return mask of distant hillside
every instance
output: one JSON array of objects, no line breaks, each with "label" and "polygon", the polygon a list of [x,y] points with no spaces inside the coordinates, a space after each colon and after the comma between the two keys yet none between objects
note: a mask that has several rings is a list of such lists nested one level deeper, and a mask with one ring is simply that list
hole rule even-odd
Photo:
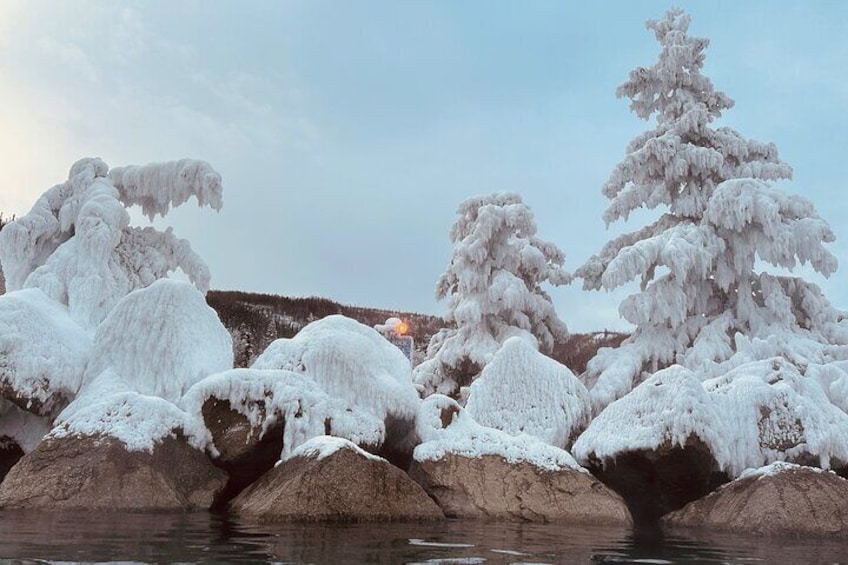
[{"label": "distant hillside", "polygon": [[415,313],[344,305],[324,298],[313,297],[299,298],[234,291],[222,291],[212,290],[207,293],[207,303],[218,312],[222,322],[230,331],[233,337],[236,367],[248,366],[274,339],[291,337],[310,322],[334,314],[341,314],[371,327],[384,323],[389,317],[399,317],[408,322],[415,341],[417,357],[422,357],[431,336],[444,326],[444,321],[439,317]]},{"label": "distant hillside", "polygon": [[[422,359],[431,336],[446,324],[441,317],[408,312],[343,305],[327,299],[318,297],[298,298],[233,291],[213,291],[207,293],[207,303],[218,312],[220,319],[233,335],[235,362],[238,367],[246,367],[275,339],[292,337],[308,323],[332,314],[342,314],[371,327],[384,323],[388,317],[400,317],[410,324],[416,347],[416,361]],[[589,334],[572,334],[564,341],[556,344],[552,357],[569,367],[577,376],[585,370],[586,364],[600,347],[617,347],[627,335],[615,332],[598,332]]]}]

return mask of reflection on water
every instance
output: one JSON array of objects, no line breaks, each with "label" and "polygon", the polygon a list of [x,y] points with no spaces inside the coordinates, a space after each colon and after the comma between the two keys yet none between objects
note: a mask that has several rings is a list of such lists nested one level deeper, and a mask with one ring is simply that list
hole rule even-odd
[{"label": "reflection on water", "polygon": [[744,564],[848,563],[848,543],[833,539],[755,538],[687,531],[665,536],[658,532],[635,532],[625,529],[605,529],[519,523],[488,523],[465,521],[419,524],[318,525],[314,524],[254,525],[207,513],[183,514],[128,514],[16,511],[0,511],[0,563],[86,562],[185,563],[211,562],[228,563],[271,563],[476,564],[526,564],[533,563],[588,564],[640,563],[645,564]]}]

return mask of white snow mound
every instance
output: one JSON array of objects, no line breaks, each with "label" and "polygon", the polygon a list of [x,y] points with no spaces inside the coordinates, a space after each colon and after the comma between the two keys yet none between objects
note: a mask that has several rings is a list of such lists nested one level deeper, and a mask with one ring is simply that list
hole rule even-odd
[{"label": "white snow mound", "polygon": [[351,406],[340,399],[329,397],[309,375],[282,370],[232,369],[205,378],[190,388],[182,399],[181,405],[189,413],[202,420],[201,411],[204,403],[210,398],[228,401],[231,408],[246,417],[253,428],[259,430],[260,437],[271,427],[282,420],[284,427],[281,459],[289,458],[294,450],[312,438],[324,435],[328,430],[334,435],[362,445],[381,445],[385,438],[385,427],[383,421],[371,413],[355,406]]},{"label": "white snow mound", "polygon": [[51,299],[38,289],[26,289],[8,293],[0,297],[0,387],[8,387],[18,397],[31,399],[39,404],[31,408],[44,415],[53,415],[75,396],[81,385],[91,348],[91,336],[71,320],[65,307]]},{"label": "white snow mound", "polygon": [[94,347],[86,375],[89,382],[110,368],[113,377],[121,381],[124,389],[163,398],[175,404],[190,386],[208,375],[232,368],[233,359],[231,336],[199,291],[188,283],[165,279],[161,279],[147,288],[134,291],[121,301],[98,328],[94,338]]},{"label": "white snow mound", "polygon": [[527,462],[541,468],[554,471],[569,469],[588,473],[587,469],[582,468],[567,451],[550,445],[535,437],[526,434],[512,435],[496,429],[483,426],[474,421],[470,414],[451,398],[439,394],[435,394],[428,397],[422,402],[417,421],[417,430],[423,442],[415,448],[413,456],[416,461],[440,460],[448,454],[454,454],[470,458],[478,458],[488,455],[500,456],[511,463]]},{"label": "white snow mound", "polygon": [[481,425],[498,429],[513,435],[525,433],[557,447],[566,448],[573,434],[588,424],[590,413],[589,392],[567,367],[542,354],[525,340],[514,336],[506,341],[477,379],[471,384],[466,409],[473,419]]},{"label": "white snow mound", "polygon": [[710,448],[719,465],[723,467],[728,463],[729,454],[724,446],[727,434],[723,418],[700,382],[692,372],[683,367],[676,365],[656,373],[623,397],[606,407],[577,440],[572,449],[577,460],[586,464],[593,457],[600,460],[612,458],[623,452],[656,449],[663,445],[678,445],[682,447],[691,436],[698,438]]},{"label": "white snow mound", "polygon": [[284,370],[309,375],[329,397],[341,399],[349,405],[364,409],[383,421],[388,415],[413,420],[421,401],[411,379],[410,363],[400,350],[391,344],[375,330],[356,321],[339,315],[333,315],[311,323],[290,339],[277,339],[253,363],[252,368]]}]

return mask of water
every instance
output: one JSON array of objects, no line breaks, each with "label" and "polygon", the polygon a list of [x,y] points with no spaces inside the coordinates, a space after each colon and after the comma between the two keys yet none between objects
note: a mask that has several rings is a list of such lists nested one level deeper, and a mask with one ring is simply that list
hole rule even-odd
[{"label": "water", "polygon": [[81,562],[90,563],[203,563],[428,564],[518,564],[525,563],[590,564],[640,563],[645,564],[753,564],[848,563],[848,542],[822,538],[760,538],[688,532],[684,535],[662,535],[656,532],[637,534],[627,529],[605,529],[521,523],[485,523],[470,521],[453,521],[431,524],[307,525],[255,525],[208,513],[182,514],[128,514],[16,511],[0,511],[0,563],[20,564]]}]

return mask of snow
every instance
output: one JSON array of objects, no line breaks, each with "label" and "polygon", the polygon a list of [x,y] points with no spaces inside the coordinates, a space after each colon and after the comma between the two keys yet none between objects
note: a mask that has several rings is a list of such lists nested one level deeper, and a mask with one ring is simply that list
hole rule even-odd
[{"label": "snow", "polygon": [[803,466],[791,463],[778,461],[762,467],[747,469],[738,477],[740,480],[753,477],[761,478],[766,477],[773,477],[785,472],[789,472],[802,469],[818,473],[827,472],[819,468]]},{"label": "snow", "polygon": [[311,323],[290,339],[279,339],[270,344],[252,365],[253,369],[285,370],[310,376],[328,396],[343,401],[346,405],[366,411],[382,421],[389,416],[412,420],[417,412],[420,399],[411,379],[411,367],[404,354],[373,329],[343,316],[333,315]]},{"label": "snow", "polygon": [[234,369],[206,377],[188,390],[180,404],[190,414],[200,416],[203,404],[210,398],[228,401],[231,408],[246,417],[254,429],[259,430],[260,437],[272,426],[281,420],[285,423],[281,455],[281,460],[290,457],[293,451],[313,438],[324,435],[329,430],[334,435],[362,445],[381,445],[385,438],[385,427],[383,421],[364,409],[349,405],[340,399],[329,397],[310,375],[282,370]]},{"label": "snow", "polygon": [[721,377],[704,382],[703,386],[710,395],[721,414],[729,433],[725,441],[731,452],[728,468],[734,476],[747,468],[758,467],[775,461],[816,459],[823,469],[848,463],[848,415],[831,404],[818,381],[801,375],[794,365],[781,357],[745,364]]},{"label": "snow", "polygon": [[0,386],[10,388],[17,397],[31,399],[29,408],[43,415],[54,415],[79,391],[91,348],[91,336],[71,320],[65,307],[49,298],[38,289],[26,289],[8,293],[0,296]]},{"label": "snow", "polygon": [[724,440],[728,434],[723,417],[697,377],[684,367],[673,366],[656,373],[624,397],[612,403],[597,416],[574,444],[572,451],[576,459],[586,465],[591,459],[608,460],[623,452],[639,450],[654,450],[663,445],[682,447],[691,436],[698,438],[708,446],[721,466],[725,466],[729,461],[730,455],[725,448]]},{"label": "snow", "polygon": [[506,341],[477,379],[470,386],[466,409],[470,416],[481,425],[499,429],[513,435],[525,433],[557,447],[565,449],[576,432],[582,430],[588,423],[590,415],[590,404],[587,390],[567,367],[540,353],[530,344],[518,337],[513,337]]},{"label": "snow", "polygon": [[415,369],[415,382],[428,393],[456,394],[459,388],[477,376],[506,339],[521,333],[534,339],[542,351],[550,352],[556,340],[566,337],[566,326],[558,317],[550,298],[540,285],[546,282],[558,285],[568,281],[569,275],[562,269],[565,254],[553,244],[539,239],[533,213],[517,193],[496,193],[464,200],[459,206],[456,219],[450,234],[453,250],[449,267],[439,280],[436,289],[437,299],[448,299],[447,322],[455,324],[456,328],[447,328],[432,337],[427,352],[427,360]]},{"label": "snow", "polygon": [[232,367],[232,346],[229,334],[197,289],[185,282],[162,279],[145,288],[132,292],[119,303],[97,329],[90,359],[85,374],[85,381],[76,398],[57,418],[50,437],[87,436],[107,435],[121,440],[129,450],[151,450],[157,442],[178,432],[183,434],[194,447],[202,448],[211,440],[202,422],[177,407],[186,389],[206,376]]},{"label": "snow", "polygon": [[655,65],[635,69],[616,94],[631,99],[631,110],[642,119],[656,118],[656,126],[631,140],[625,157],[614,169],[602,192],[611,201],[603,217],[607,223],[627,219],[636,209],[666,209],[654,223],[613,239],[576,271],[586,290],[612,290],[637,279],[641,289],[621,302],[619,313],[637,329],[618,349],[602,349],[588,365],[585,381],[598,383],[589,393],[598,412],[660,369],[677,363],[695,372],[702,380],[718,377],[746,363],[779,356],[789,359],[802,370],[812,363],[822,365],[848,359],[848,317],[831,306],[818,287],[799,278],[757,271],[762,268],[792,269],[805,264],[826,277],[834,272],[837,260],[823,245],[834,241],[834,234],[809,201],[773,188],[768,182],[792,178],[792,168],[780,159],[775,145],[747,139],[728,127],[710,127],[734,102],[701,73],[708,41],[688,36],[689,16],[675,8],[662,19],[647,22],[663,49]]},{"label": "snow", "polygon": [[33,450],[39,441],[51,430],[47,418],[22,410],[10,402],[0,398],[0,448],[4,437],[12,440],[20,446],[24,453],[28,453]]},{"label": "snow", "polygon": [[[417,431],[423,442],[414,449],[413,458],[418,461],[440,460],[448,454],[453,454],[470,458],[478,458],[488,455],[500,456],[512,464],[526,462],[547,470],[556,471],[567,469],[589,473],[581,467],[567,451],[548,444],[532,436],[524,434],[515,436],[499,430],[483,426],[474,421],[470,414],[455,401],[447,396],[435,394],[428,397],[422,402],[417,421]],[[452,419],[448,422],[443,422],[444,414],[452,414]]]},{"label": "snow", "polygon": [[97,330],[86,377],[89,382],[108,369],[112,379],[120,380],[122,385],[128,390],[163,398],[175,404],[189,387],[208,375],[232,368],[233,361],[231,337],[214,310],[207,305],[203,296],[196,288],[185,282],[162,279],[147,287],[130,293],[113,309]]},{"label": "snow", "polygon": [[354,443],[348,440],[337,437],[323,435],[312,438],[292,451],[284,460],[294,459],[298,457],[311,458],[319,460],[323,459],[341,450],[346,449],[353,451],[360,456],[373,461],[388,463],[385,459],[369,453],[360,448]]},{"label": "snow", "polygon": [[160,233],[151,227],[142,229],[130,226],[126,207],[138,204],[150,215],[167,212],[169,207],[181,204],[193,193],[201,204],[207,204],[217,209],[221,206],[221,179],[205,162],[188,160],[109,170],[101,159],[87,158],[76,162],[72,167],[67,181],[51,188],[39,198],[29,213],[10,223],[0,233],[0,257],[8,291],[37,287],[53,299],[68,307],[71,318],[86,329],[94,329],[124,296],[136,289],[145,287],[179,268],[205,294],[210,280],[208,268],[191,249],[187,241],[176,238],[170,229]]},{"label": "snow", "polygon": [[663,445],[683,445],[690,436],[699,438],[710,450],[721,468],[734,478],[746,470],[779,461],[816,462],[824,469],[848,464],[848,415],[831,403],[817,378],[803,376],[793,364],[782,357],[745,363],[720,377],[701,382],[698,375],[678,365],[659,371],[622,398],[608,405],[574,443],[573,452],[578,461],[586,463],[593,457],[602,460],[611,459],[627,451],[654,450]]},{"label": "snow", "polygon": [[199,206],[209,206],[216,210],[220,210],[223,204],[222,193],[222,181],[220,176],[207,162],[191,159],[184,159],[177,161],[136,166],[117,167],[109,171],[109,177],[120,194],[120,200],[127,206],[140,205],[144,214],[152,220],[155,215],[165,216],[172,206],[176,207],[184,203],[192,196],[196,198]]},{"label": "snow", "polygon": [[181,435],[195,448],[202,449],[212,442],[208,432],[198,420],[165,399],[132,391],[114,392],[96,388],[79,397],[64,410],[56,420],[56,425],[46,437],[56,439],[71,437],[112,437],[122,442],[128,451],[146,451],[152,453],[156,445],[166,438]]}]

